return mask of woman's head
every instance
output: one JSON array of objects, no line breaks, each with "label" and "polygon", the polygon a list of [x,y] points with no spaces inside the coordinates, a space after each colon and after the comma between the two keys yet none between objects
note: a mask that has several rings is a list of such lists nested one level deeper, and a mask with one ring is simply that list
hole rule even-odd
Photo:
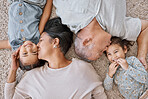
[{"label": "woman's head", "polygon": [[66,54],[69,48],[70,48],[73,41],[73,34],[67,26],[62,24],[61,21],[61,19],[59,18],[56,18],[49,20],[46,25],[43,33],[41,36],[40,40],[38,44],[38,47],[39,59],[45,59],[46,57],[46,56],[54,54],[55,51],[58,50],[64,55]]},{"label": "woman's head", "polygon": [[20,68],[23,70],[29,70],[35,67],[37,67],[41,65],[40,63],[42,62],[38,60],[37,45],[33,43],[30,41],[25,41],[21,47],[20,50],[19,54],[19,58]]},{"label": "woman's head", "polygon": [[108,45],[107,51],[106,49],[105,53],[110,62],[114,62],[115,61],[119,58],[125,58],[125,56],[128,50],[129,50],[129,46],[133,45],[131,44],[132,43],[124,39],[122,40],[121,38],[117,37],[112,37],[111,39],[111,43],[109,47]]}]

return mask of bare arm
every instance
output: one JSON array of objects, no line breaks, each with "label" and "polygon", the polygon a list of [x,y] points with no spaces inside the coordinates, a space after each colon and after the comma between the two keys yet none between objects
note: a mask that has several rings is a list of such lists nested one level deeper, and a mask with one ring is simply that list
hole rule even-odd
[{"label": "bare arm", "polygon": [[11,83],[15,81],[16,77],[16,73],[19,66],[18,58],[20,47],[17,49],[18,50],[14,52],[11,56],[12,61],[11,65],[8,76],[7,81],[7,83]]},{"label": "bare arm", "polygon": [[11,49],[11,48],[10,44],[8,40],[0,40],[0,49]]},{"label": "bare arm", "polygon": [[52,1],[54,0],[47,0],[46,5],[45,5],[43,13],[39,24],[39,29],[40,35],[42,33],[46,24],[46,23],[50,17],[52,9]]},{"label": "bare arm", "polygon": [[19,66],[17,56],[18,58],[19,50],[21,48],[17,48],[19,49],[11,55],[12,62],[11,65],[8,76],[7,81],[7,83],[5,85],[5,99],[13,99],[14,95],[16,96],[15,93],[15,89],[16,81],[15,83],[16,77],[16,73]]},{"label": "bare arm", "polygon": [[148,21],[146,20],[141,20],[141,22],[142,26],[140,35],[139,35],[137,40],[138,48],[137,58],[141,61],[145,68],[146,69],[147,69],[146,56],[147,56],[148,48]]}]

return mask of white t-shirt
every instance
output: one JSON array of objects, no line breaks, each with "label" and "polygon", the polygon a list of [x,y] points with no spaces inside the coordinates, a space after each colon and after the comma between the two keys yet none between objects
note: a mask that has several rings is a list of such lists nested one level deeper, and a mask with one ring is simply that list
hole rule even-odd
[{"label": "white t-shirt", "polygon": [[46,65],[42,67],[31,70],[25,73],[17,86],[15,82],[11,83],[6,83],[5,86],[5,99],[24,99],[30,97],[33,99],[91,99],[92,95],[97,99],[107,99],[106,95],[104,92],[104,88],[102,87],[102,83],[99,79],[97,74],[91,64],[88,63],[74,58],[71,64],[63,68],[57,69],[52,69],[50,68]]},{"label": "white t-shirt", "polygon": [[102,28],[104,30],[109,33],[113,36],[122,37],[120,38],[130,40],[135,42],[141,30],[141,22],[139,18],[126,17],[126,0],[53,0],[53,3],[56,8],[56,14],[62,19],[62,23],[67,25],[74,33],[76,33],[80,30],[87,26],[95,17],[96,19]]}]

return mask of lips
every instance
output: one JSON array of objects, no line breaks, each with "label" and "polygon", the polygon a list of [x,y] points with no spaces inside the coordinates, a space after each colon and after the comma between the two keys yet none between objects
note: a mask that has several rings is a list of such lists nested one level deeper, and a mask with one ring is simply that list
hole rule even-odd
[{"label": "lips", "polygon": [[38,46],[38,51],[39,53],[40,49]]},{"label": "lips", "polygon": [[119,59],[117,58],[118,59],[113,59],[114,63],[115,62]]},{"label": "lips", "polygon": [[31,46],[33,45],[30,43],[27,43],[25,46],[25,47],[28,46],[26,47]]}]

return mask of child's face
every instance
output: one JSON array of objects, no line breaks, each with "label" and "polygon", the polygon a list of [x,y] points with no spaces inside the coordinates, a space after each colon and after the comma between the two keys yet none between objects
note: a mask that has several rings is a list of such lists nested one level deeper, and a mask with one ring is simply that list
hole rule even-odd
[{"label": "child's face", "polygon": [[38,62],[37,48],[37,45],[33,43],[30,41],[25,41],[23,45],[21,46],[19,55],[20,57],[20,59],[23,65],[27,65],[34,64]]},{"label": "child's face", "polygon": [[107,55],[107,59],[108,58],[110,62],[114,62],[115,61],[119,58],[121,58],[125,59],[125,55],[127,52],[127,48],[125,45],[124,49],[120,46],[117,44],[113,44],[109,46],[106,51]]}]

